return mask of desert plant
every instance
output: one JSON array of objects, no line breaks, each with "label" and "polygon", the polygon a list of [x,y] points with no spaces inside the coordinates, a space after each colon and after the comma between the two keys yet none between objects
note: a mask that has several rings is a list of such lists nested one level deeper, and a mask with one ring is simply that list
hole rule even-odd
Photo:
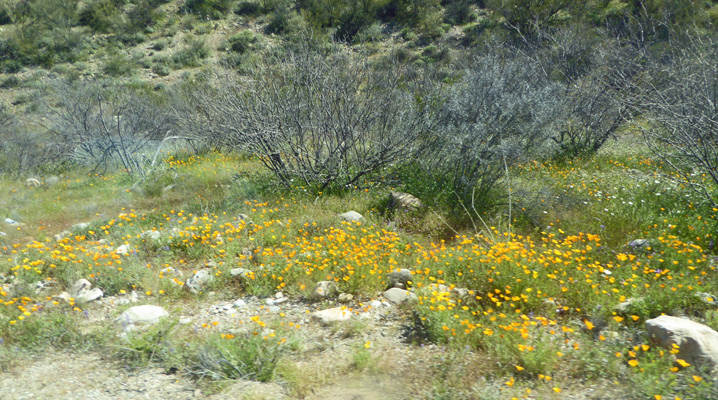
[{"label": "desert plant", "polygon": [[561,86],[548,80],[537,64],[516,58],[505,60],[497,53],[475,57],[465,70],[463,79],[450,88],[445,103],[436,115],[434,134],[428,138],[432,151],[420,161],[425,171],[446,177],[451,183],[453,206],[460,209],[456,199],[466,205],[477,204],[483,207],[499,180],[506,172],[507,168],[531,152],[533,157],[539,156],[545,140],[561,110],[563,104],[560,98]]},{"label": "desert plant", "polygon": [[[384,168],[400,164],[417,153],[421,144],[416,139],[427,130],[423,107],[406,88],[410,82],[403,80],[398,66],[380,71],[373,70],[365,61],[356,59],[343,52],[322,54],[305,46],[285,54],[277,66],[259,68],[260,74],[251,82],[242,80],[231,72],[221,73],[218,77],[220,84],[210,87],[206,86],[188,94],[200,114],[220,135],[224,145],[249,151],[258,155],[263,163],[288,187],[301,183],[319,191],[356,185],[363,178]],[[216,78],[206,77],[207,83]]]},{"label": "desert plant", "polygon": [[718,53],[714,39],[706,36],[693,36],[675,46],[672,50],[671,61],[646,63],[645,59],[639,61],[642,65],[647,64],[642,75],[627,82],[631,84],[631,94],[623,99],[628,106],[645,118],[645,123],[638,124],[650,148],[678,173],[682,179],[714,206],[718,206],[718,202],[713,187],[718,184],[718,84]]},{"label": "desert plant", "polygon": [[116,162],[130,174],[141,176],[145,175],[145,165],[142,151],[147,149],[150,144],[162,140],[171,127],[171,120],[158,104],[147,96],[121,88],[114,87],[107,83],[80,80],[73,82],[60,82],[55,86],[60,108],[50,112],[48,117],[52,124],[48,127],[57,140],[64,145],[65,156],[71,159],[92,165],[95,171],[104,171],[111,163]]}]

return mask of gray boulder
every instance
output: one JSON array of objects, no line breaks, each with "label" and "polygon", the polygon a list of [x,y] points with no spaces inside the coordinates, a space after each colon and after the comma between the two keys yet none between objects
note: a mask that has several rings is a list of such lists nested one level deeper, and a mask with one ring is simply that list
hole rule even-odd
[{"label": "gray boulder", "polygon": [[318,322],[323,325],[329,325],[333,323],[344,321],[351,319],[352,313],[347,307],[337,307],[318,311],[312,313],[312,319]]},{"label": "gray boulder", "polygon": [[355,211],[349,211],[338,215],[339,220],[349,222],[356,222],[361,221],[363,220],[363,216],[357,212]]},{"label": "gray boulder", "polygon": [[409,291],[397,288],[391,288],[383,293],[383,296],[390,302],[396,304],[401,304],[405,302],[414,301],[418,300],[417,296],[413,293],[409,292]]},{"label": "gray boulder", "polygon": [[125,326],[140,324],[153,324],[157,322],[161,319],[168,316],[169,314],[164,308],[154,305],[143,305],[139,306],[135,306],[128,309],[115,319],[115,323]]},{"label": "gray boulder", "polygon": [[683,318],[663,315],[646,321],[646,329],[649,337],[658,345],[670,350],[674,344],[679,345],[677,357],[684,360],[693,365],[714,368],[718,365],[718,332],[705,325]]},{"label": "gray boulder", "polygon": [[103,297],[103,293],[101,289],[97,288],[92,289],[92,285],[87,279],[80,279],[71,287],[69,295],[74,298],[76,304],[84,304],[93,301],[97,300]]},{"label": "gray boulder", "polygon": [[339,291],[336,282],[332,281],[319,281],[315,286],[312,296],[315,299],[324,299],[336,296]]},{"label": "gray boulder", "polygon": [[388,287],[391,288],[397,287],[396,288],[404,289],[408,287],[408,282],[412,280],[412,274],[410,270],[406,269],[399,269],[388,274],[387,277]]},{"label": "gray boulder", "polygon": [[201,292],[202,287],[213,280],[214,276],[211,270],[207,269],[203,269],[196,272],[186,281],[184,286],[191,292],[195,294]]},{"label": "gray boulder", "polygon": [[414,196],[408,193],[398,192],[390,192],[389,207],[392,208],[400,208],[412,210],[422,207],[422,204],[420,200]]}]

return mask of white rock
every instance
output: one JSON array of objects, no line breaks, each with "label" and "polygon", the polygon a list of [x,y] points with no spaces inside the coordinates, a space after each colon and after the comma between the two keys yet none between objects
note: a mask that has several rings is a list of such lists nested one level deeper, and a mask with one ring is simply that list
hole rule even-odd
[{"label": "white rock", "polygon": [[687,319],[664,315],[650,320],[646,321],[646,327],[649,338],[653,339],[658,345],[670,350],[673,344],[677,344],[679,348],[678,358],[682,359],[693,365],[704,366],[711,368],[718,366],[718,333],[709,327]]},{"label": "white rock", "polygon": [[62,231],[61,233],[54,235],[55,242],[56,241],[61,241],[66,237],[72,234],[68,231]]},{"label": "white rock", "polygon": [[268,306],[274,306],[276,303],[274,299],[270,298],[269,298],[265,300],[265,304]]},{"label": "white rock", "polygon": [[102,290],[98,288],[93,288],[95,289],[85,290],[81,291],[78,295],[75,296],[75,300],[77,304],[83,304],[97,300],[103,297],[103,294]]},{"label": "white rock", "polygon": [[334,296],[338,294],[338,288],[336,282],[332,281],[321,281],[317,283],[313,291],[312,297],[316,299],[325,299]]},{"label": "white rock", "polygon": [[75,297],[85,290],[89,290],[92,286],[92,285],[88,280],[84,279],[80,279],[74,283],[69,292],[72,297]]},{"label": "white rock", "polygon": [[383,295],[386,299],[392,303],[396,304],[400,304],[409,301],[414,301],[418,299],[416,295],[406,290],[401,289],[397,288],[391,288],[383,293]]},{"label": "white rock", "polygon": [[391,192],[389,201],[390,207],[395,207],[409,209],[417,209],[423,206],[420,200],[414,196],[408,193],[398,192]]},{"label": "white rock", "polygon": [[172,267],[167,267],[163,269],[160,272],[166,275],[171,275],[181,277],[183,276],[183,272],[182,271]]},{"label": "white rock", "polygon": [[115,320],[118,324],[123,325],[146,324],[152,324],[157,322],[162,318],[168,316],[169,314],[164,308],[154,305],[142,305],[140,306],[135,306],[130,308],[124,312]]},{"label": "white rock", "polygon": [[338,302],[343,303],[348,303],[352,301],[353,299],[353,295],[348,293],[342,293],[337,297]]},{"label": "white rock", "polygon": [[120,255],[125,255],[129,254],[131,250],[129,245],[125,244],[118,247],[114,250],[114,253]]},{"label": "white rock", "polygon": [[80,223],[73,225],[71,228],[72,231],[76,231],[83,230],[89,227],[89,223]]},{"label": "white rock", "polygon": [[7,218],[3,221],[7,224],[12,225],[17,225],[18,223],[18,222],[10,218]]},{"label": "white rock", "polygon": [[230,271],[230,275],[233,277],[248,278],[248,274],[252,274],[252,271],[247,269],[241,268],[235,268]]},{"label": "white rock", "polygon": [[381,302],[377,300],[373,300],[368,302],[368,305],[373,308],[378,308],[382,306],[382,302]]},{"label": "white rock", "polygon": [[187,280],[184,286],[193,293],[198,293],[204,285],[213,280],[214,276],[209,269],[203,269],[194,273],[194,275]]},{"label": "white rock", "polygon": [[235,308],[240,309],[245,308],[247,307],[247,303],[242,299],[238,299],[234,301],[233,306]]},{"label": "white rock", "polygon": [[317,321],[323,325],[328,325],[337,322],[350,320],[352,313],[347,307],[336,307],[318,311],[312,313],[312,319]]},{"label": "white rock", "polygon": [[355,211],[349,211],[342,214],[338,215],[339,220],[349,222],[359,221],[363,220],[363,216],[357,212]]},{"label": "white rock", "polygon": [[155,240],[155,241],[160,239],[161,237],[161,232],[152,230],[154,231],[146,231],[142,232],[140,236],[145,239]]}]

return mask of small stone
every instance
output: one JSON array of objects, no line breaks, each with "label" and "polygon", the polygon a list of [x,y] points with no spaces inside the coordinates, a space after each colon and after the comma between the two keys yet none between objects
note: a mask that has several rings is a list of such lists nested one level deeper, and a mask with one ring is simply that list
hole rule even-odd
[{"label": "small stone", "polygon": [[382,302],[381,302],[377,300],[373,300],[368,302],[368,305],[373,308],[378,308],[382,306]]},{"label": "small stone", "polygon": [[180,325],[187,325],[191,323],[192,323],[192,319],[189,317],[181,317],[178,322],[179,322]]},{"label": "small stone", "polygon": [[363,216],[357,212],[355,211],[349,211],[338,215],[339,220],[349,222],[357,222],[363,220]]},{"label": "small stone", "polygon": [[3,221],[7,224],[12,225],[17,225],[18,223],[18,222],[10,218],[7,218]]},{"label": "small stone", "polygon": [[275,305],[279,305],[287,302],[290,300],[286,297],[281,297],[283,298],[275,299],[274,301]]},{"label": "small stone", "polygon": [[338,302],[343,303],[348,303],[352,301],[353,299],[353,295],[348,293],[341,293],[338,297]]},{"label": "small stone", "polygon": [[645,239],[641,238],[639,239],[635,239],[628,244],[631,248],[642,251],[647,250],[652,247],[652,243],[649,239]]},{"label": "small stone", "polygon": [[69,292],[72,297],[75,297],[85,290],[89,290],[92,286],[92,285],[88,280],[84,279],[80,279],[74,283]]},{"label": "small stone", "polygon": [[235,268],[230,271],[230,275],[233,277],[239,277],[244,279],[248,278],[249,275],[252,274],[252,271],[247,269],[241,268]]},{"label": "small stone", "polygon": [[406,290],[395,288],[391,288],[383,293],[383,295],[386,299],[392,303],[397,304],[401,304],[408,301],[413,301],[418,300],[416,295]]},{"label": "small stone", "polygon": [[280,312],[280,307],[276,306],[270,306],[266,309],[271,313],[275,313],[275,314]]},{"label": "small stone", "polygon": [[344,307],[334,307],[336,308],[327,309],[319,311],[312,313],[312,319],[317,321],[323,325],[328,325],[337,322],[350,320],[352,313],[348,308]]},{"label": "small stone", "polygon": [[715,305],[717,302],[716,297],[706,292],[699,292],[694,294],[695,298],[696,297],[706,304],[711,305]]},{"label": "small stone", "polygon": [[468,289],[455,287],[451,290],[451,294],[457,298],[462,299],[467,299],[469,296],[469,291]]},{"label": "small stone", "polygon": [[130,253],[130,246],[126,244],[125,244],[118,247],[114,250],[114,253],[120,255],[126,255]]},{"label": "small stone", "polygon": [[124,325],[141,324],[152,324],[157,322],[162,318],[168,316],[169,314],[164,308],[154,305],[142,305],[140,306],[135,306],[130,308],[124,312],[116,319],[116,323]]},{"label": "small stone", "polygon": [[409,283],[412,279],[412,274],[410,270],[406,269],[399,269],[388,274],[387,276],[388,288],[392,288],[396,287],[401,288],[407,288],[409,285]]},{"label": "small stone", "polygon": [[248,215],[244,214],[240,214],[237,216],[237,220],[241,222],[242,220],[245,224],[249,225],[252,225],[253,223]]},{"label": "small stone", "polygon": [[633,309],[635,309],[638,304],[644,301],[643,296],[638,298],[630,298],[623,302],[618,304],[614,309],[617,313],[626,314],[631,313]]},{"label": "small stone", "polygon": [[414,196],[410,194],[401,192],[391,192],[390,194],[389,207],[392,208],[417,209],[423,206],[420,200]]},{"label": "small stone", "polygon": [[149,239],[155,241],[160,239],[161,237],[161,232],[152,230],[154,231],[146,231],[142,232],[140,236],[145,239]]},{"label": "small stone", "polygon": [[101,289],[97,288],[88,290],[84,290],[74,297],[77,304],[83,304],[97,300],[103,297],[103,293]]},{"label": "small stone", "polygon": [[283,292],[279,291],[281,292],[277,292],[274,297],[277,299],[283,298],[284,296]]},{"label": "small stone", "polygon": [[72,226],[71,229],[74,232],[81,231],[86,229],[89,227],[89,223],[79,223]]},{"label": "small stone", "polygon": [[315,299],[325,299],[334,296],[338,294],[338,288],[336,282],[332,281],[319,281],[315,286],[312,296]]},{"label": "small stone", "polygon": [[182,271],[172,267],[166,267],[160,271],[162,274],[175,276],[180,277],[184,276]]},{"label": "small stone", "polygon": [[197,271],[186,281],[184,286],[191,292],[196,294],[200,291],[202,287],[213,280],[214,276],[209,269],[203,269],[198,271]]},{"label": "small stone", "polygon": [[270,298],[269,298],[265,300],[265,304],[268,306],[274,306],[276,304],[274,299]]},{"label": "small stone", "polygon": [[247,303],[242,299],[238,299],[233,302],[233,307],[239,309],[245,308],[247,307]]}]

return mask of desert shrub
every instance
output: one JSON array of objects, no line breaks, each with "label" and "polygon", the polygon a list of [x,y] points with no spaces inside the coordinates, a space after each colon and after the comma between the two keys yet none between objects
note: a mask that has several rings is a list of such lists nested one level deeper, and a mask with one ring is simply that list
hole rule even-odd
[{"label": "desert shrub", "polygon": [[644,72],[640,74],[623,73],[624,84],[629,88],[621,99],[633,112],[645,118],[645,123],[637,124],[653,151],[677,172],[683,181],[687,183],[715,207],[718,203],[713,189],[718,183],[718,115],[718,69],[718,52],[714,39],[706,36],[698,37],[692,36],[678,43],[671,50],[670,61],[639,59],[636,68]]},{"label": "desert shrub", "polygon": [[49,139],[36,132],[30,132],[5,104],[0,103],[0,135],[3,139],[0,143],[0,172],[17,177],[43,166],[48,167],[59,160],[59,150]]},{"label": "desert shrub", "polygon": [[401,163],[413,156],[420,146],[416,139],[426,130],[422,106],[406,88],[412,83],[402,78],[398,65],[378,72],[365,62],[339,50],[324,54],[306,47],[288,52],[278,64],[256,69],[260,72],[253,82],[247,82],[230,73],[223,73],[217,77],[205,77],[207,83],[217,78],[219,84],[208,87],[200,86],[187,95],[206,122],[198,126],[214,126],[212,135],[219,135],[224,145],[257,154],[266,167],[274,173],[286,187],[300,183],[319,191],[329,188],[337,189],[355,185],[372,174]]},{"label": "desert shrub", "polygon": [[63,144],[64,157],[93,167],[95,171],[104,171],[111,166],[118,166],[130,174],[140,176],[145,175],[149,158],[142,153],[152,144],[157,144],[165,137],[171,126],[170,117],[155,100],[140,92],[113,86],[107,82],[92,82],[78,80],[74,82],[61,81],[56,84],[55,90],[60,108],[50,111],[47,118],[52,124],[50,128],[56,142]]},{"label": "desert shrub", "polygon": [[234,7],[234,0],[186,0],[183,10],[188,13],[198,14],[204,17],[215,19],[220,19]]},{"label": "desert shrub", "polygon": [[541,33],[549,28],[557,26],[568,17],[567,11],[575,2],[568,0],[488,0],[487,7],[492,10],[495,14],[501,17],[506,28],[522,41],[527,42],[532,42],[539,38]]},{"label": "desert shrub", "polygon": [[454,25],[460,25],[469,22],[474,18],[472,7],[472,2],[468,0],[449,0],[445,6],[445,13],[444,18],[447,23]]},{"label": "desert shrub", "polygon": [[86,25],[98,32],[106,33],[115,31],[121,21],[120,16],[120,12],[117,8],[115,0],[96,0],[89,3],[81,10],[79,17],[79,22],[84,25]]},{"label": "desert shrub", "polygon": [[135,65],[133,61],[128,57],[122,54],[117,54],[112,56],[104,63],[103,70],[105,74],[115,77],[128,76],[132,75],[135,71]]},{"label": "desert shrub", "polygon": [[249,30],[244,30],[233,36],[229,38],[229,43],[232,51],[239,53],[244,53],[254,48],[260,42],[257,36]]},{"label": "desert shrub", "polygon": [[555,120],[561,111],[560,86],[549,81],[538,65],[519,58],[502,59],[497,53],[475,57],[465,70],[463,79],[449,89],[444,103],[436,116],[435,129],[428,139],[431,151],[420,161],[424,174],[444,176],[451,182],[445,197],[453,199],[448,205],[463,212],[460,202],[466,207],[474,203],[478,209],[490,206],[497,185],[510,167],[530,153],[533,158],[539,156]]},{"label": "desert shrub", "polygon": [[210,55],[210,49],[207,45],[205,40],[201,39],[191,39],[184,48],[173,54],[172,58],[175,68],[194,67],[201,65],[202,61]]}]

